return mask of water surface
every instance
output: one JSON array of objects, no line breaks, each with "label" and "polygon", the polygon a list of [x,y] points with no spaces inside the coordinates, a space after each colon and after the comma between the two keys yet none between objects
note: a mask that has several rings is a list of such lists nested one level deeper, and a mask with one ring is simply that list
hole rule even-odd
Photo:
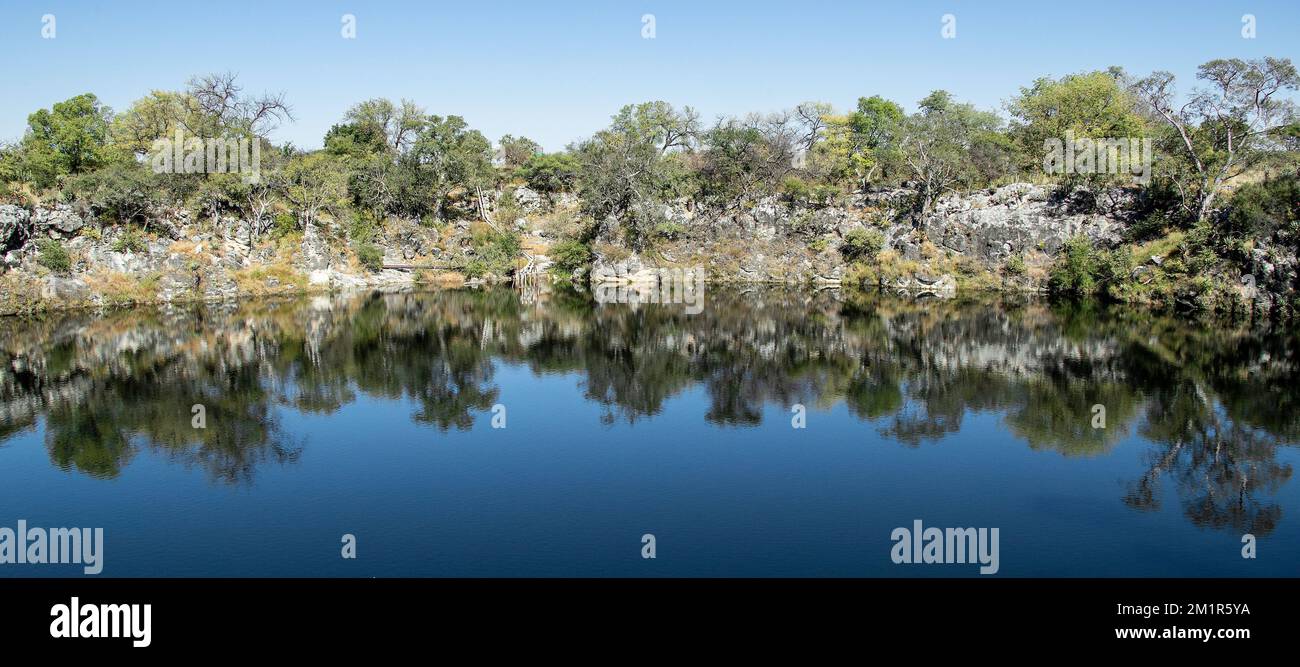
[{"label": "water surface", "polygon": [[[927,526],[1000,528],[1000,576],[1300,576],[1300,485],[1290,479],[1298,457],[1297,340],[1285,333],[1085,307],[1061,308],[1026,300],[912,300],[824,291],[710,289],[698,315],[674,305],[598,304],[579,294],[476,290],[320,297],[203,308],[0,319],[0,525],[104,527],[106,576],[660,576],[978,576],[974,565],[910,566],[890,562],[890,531],[920,518]],[[1,576],[81,576],[79,566],[2,566]],[[357,536],[358,559],[340,558],[341,535]],[[641,559],[642,534],[657,537],[657,558]],[[1240,557],[1245,533],[1258,539],[1258,559]],[[204,405],[206,429],[192,427],[195,404]],[[1092,428],[1096,404],[1105,407],[1106,428]],[[800,405],[806,409],[806,429],[791,426]]]}]

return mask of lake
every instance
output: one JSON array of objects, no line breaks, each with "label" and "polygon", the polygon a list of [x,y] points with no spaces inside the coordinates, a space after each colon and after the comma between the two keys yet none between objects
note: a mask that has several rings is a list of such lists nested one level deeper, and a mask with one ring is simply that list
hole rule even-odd
[{"label": "lake", "polygon": [[[835,290],[710,288],[699,313],[679,305],[600,303],[578,292],[495,289],[323,296],[214,306],[0,319],[0,526],[102,527],[104,576],[756,576],[979,577],[974,564],[895,564],[893,529],[914,526],[998,528],[1001,564],[996,576],[1295,576],[1300,574],[1300,484],[1290,479],[1300,457],[1299,341],[1289,332],[1092,306],[1056,306],[1030,298],[909,299]],[[83,576],[79,565],[0,565],[0,576]],[[343,535],[354,536],[356,558],[342,558]],[[1242,558],[1245,534],[1254,535],[1256,558]],[[653,535],[655,558],[643,558],[643,535]]]}]

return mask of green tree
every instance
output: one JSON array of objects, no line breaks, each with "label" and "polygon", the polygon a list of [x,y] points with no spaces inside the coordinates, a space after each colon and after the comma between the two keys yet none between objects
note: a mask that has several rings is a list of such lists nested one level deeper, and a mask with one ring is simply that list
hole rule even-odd
[{"label": "green tree", "polygon": [[775,191],[783,178],[792,172],[797,149],[797,137],[790,123],[790,116],[780,114],[768,117],[750,116],[744,119],[722,119],[702,137],[703,148],[699,162],[700,195],[707,200],[729,207],[751,197]]},{"label": "green tree", "polygon": [[341,206],[346,199],[346,174],[338,159],[322,151],[294,157],[284,166],[284,175],[280,186],[282,194],[297,212],[299,225],[305,229],[317,222],[322,211]]},{"label": "green tree", "polygon": [[478,196],[480,214],[485,208],[481,192],[483,187],[490,185],[495,173],[492,165],[491,144],[479,131],[471,129],[461,116],[438,117],[428,116],[427,122],[415,141],[405,164],[418,173],[417,183],[426,188],[435,203],[434,213],[441,219],[446,217],[446,204],[448,196],[455,188],[462,188]]},{"label": "green tree", "polygon": [[927,214],[938,197],[961,186],[971,187],[988,175],[980,173],[970,156],[976,152],[992,148],[989,142],[996,137],[1000,122],[996,114],[977,110],[972,105],[954,102],[947,91],[937,90],[921,101],[919,111],[904,122],[900,131],[899,158],[918,186],[918,208],[921,214]]},{"label": "green tree", "polygon": [[576,183],[580,167],[578,159],[571,153],[563,152],[561,153],[546,153],[533,155],[519,168],[517,175],[526,181],[530,188],[548,194],[572,191]]},{"label": "green tree", "polygon": [[94,94],[86,93],[55,104],[49,110],[41,109],[28,116],[28,131],[24,138],[22,149],[28,153],[28,165],[37,184],[44,187],[53,185],[58,176],[90,171],[111,161],[109,145],[112,110],[100,103]]},{"label": "green tree", "polygon": [[821,153],[834,165],[832,173],[840,178],[850,178],[856,187],[865,188],[879,176],[882,170],[895,161],[899,135],[905,115],[901,107],[894,102],[879,96],[859,98],[856,110],[844,116],[828,118],[828,139]]},{"label": "green tree", "polygon": [[581,166],[578,178],[578,186],[585,212],[601,222],[612,218],[618,220],[623,228],[625,239],[631,246],[638,249],[644,245],[655,222],[647,212],[656,204],[671,196],[685,169],[676,154],[690,149],[698,132],[698,116],[689,108],[678,111],[664,101],[624,106],[613,118],[611,125],[574,148]]},{"label": "green tree", "polygon": [[1225,181],[1245,171],[1296,121],[1295,105],[1282,95],[1300,86],[1300,77],[1290,59],[1269,57],[1261,60],[1219,59],[1209,61],[1198,68],[1197,79],[1206,82],[1206,88],[1195,93],[1185,105],[1175,108],[1174,76],[1168,72],[1156,72],[1134,83],[1130,90],[1149,107],[1150,112],[1168,126],[1176,137],[1175,143],[1189,168],[1178,180],[1184,192],[1185,209],[1200,222],[1208,220]]},{"label": "green tree", "polygon": [[498,155],[504,168],[512,170],[522,166],[538,155],[542,153],[540,145],[528,138],[522,136],[518,137],[508,134],[502,137],[498,143]]},{"label": "green tree", "polygon": [[[1099,71],[1064,76],[1060,79],[1042,78],[1025,88],[1007,105],[1013,119],[1012,135],[1023,167],[1036,168],[1044,164],[1044,155],[1051,141],[1066,141],[1068,132],[1077,138],[1100,139],[1138,137],[1145,135],[1145,121],[1138,112],[1133,95],[1124,87],[1119,70]],[[1093,185],[1114,181],[1116,176],[1096,174],[1080,180]]]},{"label": "green tree", "polygon": [[423,109],[410,100],[402,100],[399,104],[387,99],[375,98],[358,103],[350,108],[345,115],[345,122],[356,127],[356,134],[367,138],[382,136],[387,149],[395,153],[404,153],[413,147],[418,137],[430,122],[430,118]]}]

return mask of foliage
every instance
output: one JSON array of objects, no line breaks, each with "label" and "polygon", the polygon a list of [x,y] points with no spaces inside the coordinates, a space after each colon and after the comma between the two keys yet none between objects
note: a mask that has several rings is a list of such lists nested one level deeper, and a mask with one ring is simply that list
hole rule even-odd
[{"label": "foliage", "polygon": [[884,246],[884,238],[880,231],[873,229],[859,229],[850,230],[845,236],[840,251],[847,261],[874,260]]},{"label": "foliage", "polygon": [[65,193],[100,218],[119,223],[140,222],[147,225],[152,213],[163,204],[162,197],[166,190],[159,183],[159,177],[140,164],[135,163],[113,164],[106,168],[69,178],[64,187]]},{"label": "foliage", "polygon": [[1254,183],[1243,186],[1234,193],[1230,209],[1225,219],[1224,230],[1226,234],[1247,238],[1265,238],[1275,237],[1293,247],[1300,238],[1300,175],[1290,175],[1260,183]]},{"label": "foliage", "polygon": [[[1010,132],[1021,167],[1033,171],[1041,170],[1051,142],[1065,142],[1067,137],[1101,139],[1114,139],[1146,136],[1145,121],[1138,111],[1135,97],[1126,89],[1119,69],[1105,72],[1098,71],[1069,75],[1058,79],[1042,78],[1025,88],[1007,106],[1014,120]],[[1120,174],[1093,174],[1066,177],[1093,187],[1119,183]]]},{"label": "foliage", "polygon": [[904,120],[899,145],[901,163],[917,184],[917,209],[926,214],[938,197],[959,187],[972,187],[988,180],[989,174],[982,172],[970,156],[981,151],[996,154],[999,149],[995,143],[1000,122],[996,114],[977,110],[972,105],[954,102],[947,91],[937,90],[920,102],[920,111]]},{"label": "foliage", "polygon": [[726,207],[731,207],[775,190],[794,168],[793,164],[796,153],[796,137],[788,116],[778,114],[770,116],[751,115],[742,120],[722,119],[702,137],[703,148],[698,167],[699,198]]},{"label": "foliage", "polygon": [[354,247],[358,260],[363,267],[372,272],[379,272],[383,267],[383,253],[381,249],[372,243],[368,242],[358,242]]},{"label": "foliage", "polygon": [[851,180],[856,188],[864,188],[873,182],[884,170],[897,163],[898,140],[905,114],[897,103],[879,96],[859,98],[856,110],[842,117],[830,117],[828,123],[828,139],[815,155],[828,163],[833,178]]},{"label": "foliage", "polygon": [[122,233],[112,244],[111,249],[116,252],[123,253],[133,253],[144,252],[148,248],[144,237],[134,228],[128,227]]},{"label": "foliage", "polygon": [[516,137],[507,133],[499,141],[498,155],[504,168],[511,170],[521,167],[537,156],[542,155],[541,146],[527,137]]},{"label": "foliage", "polygon": [[67,273],[71,267],[71,260],[66,250],[57,239],[43,239],[38,242],[38,254],[37,261],[41,265],[56,273]]},{"label": "foliage", "polygon": [[482,225],[473,231],[472,244],[475,252],[473,258],[466,267],[466,276],[473,278],[481,277],[487,274],[502,276],[507,275],[512,270],[514,260],[522,253],[522,242],[517,234],[506,231],[498,231]]},{"label": "foliage", "polygon": [[1174,76],[1168,72],[1158,71],[1134,83],[1130,89],[1146,106],[1150,114],[1166,125],[1164,147],[1175,149],[1179,157],[1166,172],[1180,183],[1185,209],[1199,221],[1208,221],[1218,195],[1226,181],[1242,173],[1258,161],[1264,150],[1278,143],[1296,121],[1295,105],[1283,95],[1300,87],[1300,76],[1289,58],[1269,58],[1260,60],[1218,59],[1201,64],[1196,77],[1207,84],[1181,106],[1175,101]]},{"label": "foliage", "polygon": [[576,151],[581,167],[578,178],[578,186],[584,211],[598,221],[613,216],[623,223],[626,243],[639,250],[646,244],[653,216],[648,213],[656,204],[672,197],[685,165],[674,153],[687,150],[698,133],[696,116],[690,108],[679,112],[664,101],[625,106],[613,118],[610,126],[578,145]]},{"label": "foliage", "polygon": [[554,263],[554,269],[564,274],[571,274],[575,271],[587,267],[591,262],[593,254],[589,246],[577,240],[570,239],[560,241],[550,248],[549,255]]},{"label": "foliage", "polygon": [[530,156],[517,171],[517,175],[525,181],[529,187],[537,191],[548,194],[572,191],[575,187],[580,167],[577,157],[569,153],[541,153]]}]

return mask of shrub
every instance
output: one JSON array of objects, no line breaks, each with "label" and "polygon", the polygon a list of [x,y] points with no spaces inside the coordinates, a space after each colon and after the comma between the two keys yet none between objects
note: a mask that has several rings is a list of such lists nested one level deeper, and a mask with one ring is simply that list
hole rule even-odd
[{"label": "shrub", "polygon": [[71,261],[67,252],[59,241],[54,239],[43,239],[38,244],[38,263],[56,273],[67,273],[71,267]]},{"label": "shrub", "polygon": [[579,164],[575,156],[568,153],[554,153],[550,154],[535,154],[519,168],[517,174],[527,182],[530,188],[548,194],[573,190],[577,179]]},{"label": "shrub", "polygon": [[488,273],[488,268],[486,263],[477,257],[468,261],[465,266],[463,272],[466,277],[471,279],[480,278]]},{"label": "shrub", "polygon": [[1014,276],[1019,276],[1024,275],[1026,271],[1026,267],[1023,256],[1019,255],[1012,255],[1007,261],[1004,266],[1004,271],[1007,275]]},{"label": "shrub", "polygon": [[470,277],[478,277],[487,273],[504,275],[510,271],[514,259],[519,256],[522,250],[522,244],[518,235],[507,231],[498,232],[489,228],[477,231],[473,236],[473,245],[477,254],[470,263],[473,267],[467,267],[466,275]]},{"label": "shrub", "polygon": [[840,248],[841,253],[847,261],[874,260],[884,246],[884,238],[882,233],[876,230],[860,229],[855,229],[847,233]]},{"label": "shrub", "polygon": [[1066,241],[1049,272],[1049,290],[1054,293],[1076,296],[1090,295],[1096,291],[1100,263],[1097,252],[1088,238],[1083,236],[1077,236]]},{"label": "shrub", "polygon": [[549,252],[554,264],[555,270],[567,274],[571,274],[575,271],[589,265],[592,259],[592,251],[587,245],[575,240],[563,240],[552,246]]},{"label": "shrub", "polygon": [[1274,179],[1263,183],[1254,183],[1243,186],[1236,192],[1231,201],[1231,207],[1226,217],[1226,232],[1230,235],[1250,237],[1267,235],[1279,232],[1292,237],[1300,233],[1300,178],[1292,176]]},{"label": "shrub", "polygon": [[1124,248],[1114,251],[1098,250],[1087,237],[1079,236],[1066,241],[1049,272],[1048,290],[1055,294],[1074,296],[1089,296],[1100,292],[1113,297],[1123,291],[1130,278],[1133,268],[1132,254]]},{"label": "shrub", "polygon": [[297,220],[294,215],[286,211],[282,211],[274,215],[271,234],[273,238],[281,238],[292,233],[298,229],[298,225]]},{"label": "shrub", "polygon": [[88,208],[94,215],[117,222],[146,221],[150,213],[161,204],[164,189],[159,178],[140,165],[114,165],[104,169],[71,177],[66,182],[64,188],[65,193]]},{"label": "shrub", "polygon": [[655,235],[660,238],[671,240],[682,238],[685,234],[685,228],[679,223],[668,221],[658,223],[655,228]]},{"label": "shrub", "polygon": [[806,182],[799,178],[794,176],[790,176],[783,180],[781,184],[781,193],[790,200],[795,202],[808,200],[812,195],[812,189]]},{"label": "shrub", "polygon": [[112,244],[111,249],[116,252],[123,253],[130,253],[143,252],[148,248],[145,239],[138,231],[132,228],[127,228]]},{"label": "shrub", "polygon": [[820,237],[810,242],[808,247],[812,252],[820,254],[826,250],[829,244],[827,240],[823,237]]},{"label": "shrub", "polygon": [[383,266],[383,253],[380,248],[373,244],[368,242],[361,242],[356,244],[354,248],[359,262],[363,267],[372,272],[376,272],[382,270]]}]

